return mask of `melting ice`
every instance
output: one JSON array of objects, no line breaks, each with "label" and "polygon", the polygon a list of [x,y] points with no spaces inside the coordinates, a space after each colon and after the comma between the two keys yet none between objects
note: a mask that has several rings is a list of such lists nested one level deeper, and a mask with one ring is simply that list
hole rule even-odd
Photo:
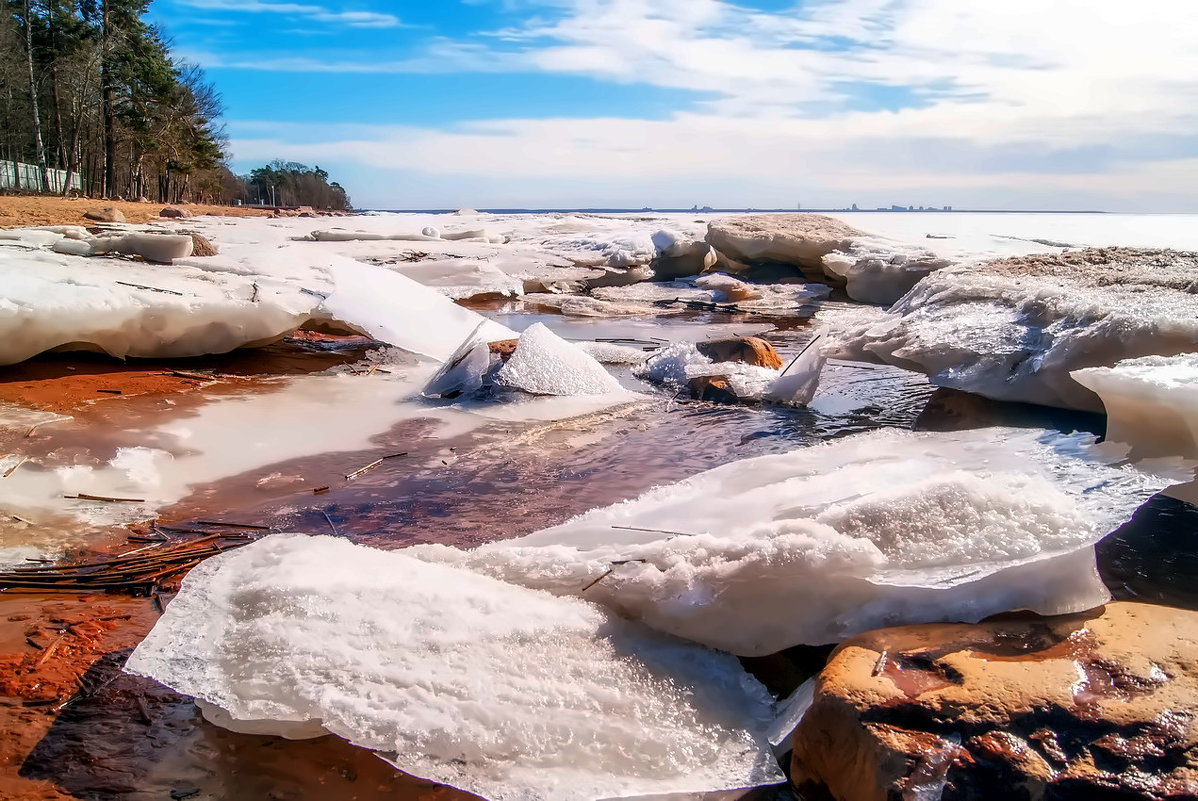
[{"label": "melting ice", "polygon": [[589,603],[522,588],[452,567],[426,563],[399,552],[383,552],[327,537],[277,535],[205,562],[190,573],[164,615],[127,662],[126,671],[153,678],[206,703],[217,721],[238,730],[312,736],[326,730],[365,748],[392,753],[404,771],[501,801],[571,801],[742,788],[783,781],[766,737],[774,707],[768,694],[732,657],[659,635]]},{"label": "melting ice", "polygon": [[462,566],[522,585],[594,600],[657,629],[742,655],[766,655],[800,643],[828,643],[879,626],[943,620],[975,621],[998,612],[1024,608],[1045,614],[1076,612],[1104,603],[1109,596],[1096,571],[1092,544],[1128,519],[1147,498],[1183,474],[1152,475],[1120,463],[1126,449],[1095,445],[1092,437],[1000,428],[950,434],[882,430],[780,454],[734,462],[628,501],[586,513],[562,525],[467,552],[432,544],[407,551],[420,558]]}]

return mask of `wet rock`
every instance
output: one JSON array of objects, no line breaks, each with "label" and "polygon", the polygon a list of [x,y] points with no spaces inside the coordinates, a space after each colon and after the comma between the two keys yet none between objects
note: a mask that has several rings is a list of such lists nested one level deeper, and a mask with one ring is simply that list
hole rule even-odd
[{"label": "wet rock", "polygon": [[507,362],[514,353],[518,343],[519,339],[509,339],[505,340],[495,341],[488,344],[488,347],[491,354],[499,356],[503,362]]},{"label": "wet rock", "polygon": [[169,206],[162,209],[159,213],[159,218],[181,219],[190,218],[194,215],[188,210],[180,207]]},{"label": "wet rock", "polygon": [[739,404],[741,400],[730,386],[728,376],[714,375],[701,375],[689,379],[687,383],[687,391],[692,399],[721,404]]},{"label": "wet rock", "polygon": [[783,361],[770,343],[757,337],[732,337],[696,343],[697,350],[703,355],[715,362],[737,362],[780,370]]},{"label": "wet rock", "polygon": [[1198,784],[1198,719],[1193,700],[1198,694],[1198,613],[1143,604],[1115,603],[1082,615],[961,625],[910,626],[869,632],[842,643],[821,673],[814,703],[795,735],[791,780],[809,798],[829,794],[840,801],[887,801],[891,799],[998,799],[1193,798]]},{"label": "wet rock", "polygon": [[219,251],[211,242],[204,237],[195,233],[190,234],[193,244],[193,249],[192,256],[199,257],[208,257],[218,255]]},{"label": "wet rock", "polygon": [[123,213],[115,207],[110,206],[87,211],[82,215],[86,219],[100,222],[111,223],[125,223],[126,219]]}]

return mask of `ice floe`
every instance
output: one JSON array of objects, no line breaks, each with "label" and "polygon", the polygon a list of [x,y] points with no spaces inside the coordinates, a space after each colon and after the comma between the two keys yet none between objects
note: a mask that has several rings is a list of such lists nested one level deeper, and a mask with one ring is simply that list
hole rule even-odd
[{"label": "ice floe", "polygon": [[525,589],[456,568],[423,562],[400,552],[383,552],[327,537],[279,534],[203,563],[190,573],[160,621],[127,661],[126,671],[155,679],[203,702],[211,720],[238,730],[298,737],[328,731],[362,747],[386,753],[406,772],[501,801],[580,801],[735,789],[784,781],[767,741],[774,706],[767,692],[730,656],[659,635],[589,603]]},{"label": "ice floe", "polygon": [[[1198,352],[1169,357],[1148,357],[1122,361],[1109,368],[1089,368],[1075,371],[1071,374],[1074,379],[1099,395],[1107,413],[1106,439],[1130,445],[1132,459],[1180,458],[1198,460]],[[1170,488],[1165,493],[1198,506],[1198,480]]]},{"label": "ice floe", "polygon": [[1121,359],[1150,355],[1171,355],[1198,349],[1198,294],[1198,254],[1121,248],[1002,260],[971,268],[940,271],[922,280],[880,320],[840,333],[831,356],[883,362],[925,373],[933,383],[994,398],[1102,412],[1098,396],[1071,378],[1069,373],[1084,367],[1111,366]]},{"label": "ice floe", "polygon": [[666,632],[743,655],[769,654],[799,643],[828,643],[881,625],[948,620],[976,621],[998,612],[1025,608],[1048,615],[1085,610],[1109,598],[1096,570],[1092,544],[1125,521],[1152,493],[1188,474],[1179,468],[1156,476],[1122,463],[1126,448],[1095,445],[1091,436],[999,428],[951,434],[882,430],[776,455],[738,461],[528,536],[467,551],[433,545],[408,549],[413,556],[470,568],[504,580],[564,595],[580,595]]},{"label": "ice floe", "polygon": [[[484,318],[430,289],[393,271],[294,246],[252,254],[242,258],[183,259],[172,265],[151,265],[106,259],[91,259],[39,250],[0,253],[0,364],[15,363],[56,348],[101,350],[117,357],[180,357],[225,352],[241,347],[269,343],[309,322],[336,323],[421,355],[444,360]],[[515,336],[507,328],[491,322],[488,327],[495,339]]]}]

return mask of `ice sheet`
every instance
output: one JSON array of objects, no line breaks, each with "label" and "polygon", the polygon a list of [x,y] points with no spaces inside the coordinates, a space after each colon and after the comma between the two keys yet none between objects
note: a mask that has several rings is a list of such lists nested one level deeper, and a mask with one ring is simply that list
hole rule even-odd
[{"label": "ice sheet", "polygon": [[[1107,440],[1129,444],[1133,459],[1182,458],[1198,461],[1198,352],[1169,357],[1149,357],[1122,361],[1109,368],[1091,368],[1075,371],[1071,374],[1075,380],[1097,393],[1101,398],[1107,413]],[[1198,506],[1198,480],[1165,490],[1168,494]]]},{"label": "ice sheet", "polygon": [[783,781],[766,737],[773,706],[767,692],[731,657],[652,633],[588,603],[520,588],[457,569],[424,563],[399,552],[382,552],[327,537],[277,535],[205,562],[191,572],[163,617],[129,659],[125,670],[155,679],[226,711],[234,720],[264,732],[275,720],[294,736],[294,724],[319,722],[327,730],[365,748],[392,753],[404,771],[501,801],[571,801],[729,789]]},{"label": "ice sheet", "polygon": [[1150,355],[1171,355],[1198,349],[1198,319],[1195,315],[1194,275],[1198,275],[1198,254],[1165,251],[1110,249],[992,262],[981,267],[940,271],[923,280],[882,319],[838,334],[838,344],[828,355],[841,358],[878,361],[928,374],[933,383],[994,398],[1102,412],[1098,397],[1070,377],[1069,372],[1086,367],[1112,365],[1122,359]]},{"label": "ice sheet", "polygon": [[1026,608],[1046,614],[1081,611],[1106,601],[1108,594],[1094,567],[1093,543],[1129,518],[1141,502],[1184,474],[1150,475],[1120,463],[1126,449],[1095,445],[1091,436],[1000,428],[950,434],[881,430],[777,455],[738,461],[528,536],[467,551],[424,545],[408,551],[421,558],[463,566],[523,585],[594,600],[663,631],[744,655],[765,655],[799,643],[829,643],[878,626],[946,620],[975,621],[1001,611]]}]

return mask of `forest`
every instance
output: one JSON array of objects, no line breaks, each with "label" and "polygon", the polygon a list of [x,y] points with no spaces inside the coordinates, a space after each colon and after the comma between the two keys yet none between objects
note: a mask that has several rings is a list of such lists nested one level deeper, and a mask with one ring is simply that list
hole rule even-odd
[{"label": "forest", "polygon": [[322,169],[278,161],[241,178],[229,169],[221,96],[199,66],[172,58],[169,38],[145,18],[151,0],[0,0],[4,9],[0,25],[0,160],[36,165],[32,173],[11,168],[10,190],[71,193],[114,199],[230,204],[239,201],[349,209],[349,199]]}]

